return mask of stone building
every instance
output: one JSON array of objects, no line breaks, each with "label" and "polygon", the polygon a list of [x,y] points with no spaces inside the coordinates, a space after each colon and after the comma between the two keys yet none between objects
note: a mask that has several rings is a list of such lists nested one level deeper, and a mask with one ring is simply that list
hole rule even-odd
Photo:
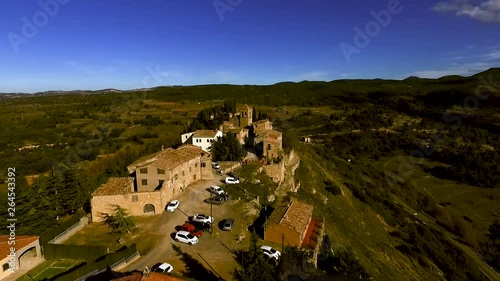
[{"label": "stone building", "polygon": [[324,232],[324,219],[314,219],[312,215],[313,210],[313,206],[300,202],[293,198],[288,204],[277,207],[270,216],[265,224],[264,240],[278,244],[287,245],[301,248],[312,253],[311,261],[317,266],[317,257],[321,248],[321,244],[323,240]]},{"label": "stone building", "polygon": [[91,201],[92,211],[92,218],[94,222],[102,220],[101,213],[110,213],[112,205],[119,205],[129,211],[131,215],[140,215],[161,213],[169,201],[182,192],[185,188],[199,180],[213,178],[211,163],[211,154],[196,146],[187,144],[176,149],[170,148],[165,149],[157,153],[142,158],[127,167],[131,177],[115,178],[111,178],[93,193]]},{"label": "stone building", "polygon": [[21,270],[29,270],[44,262],[45,260],[42,255],[38,236],[26,236],[14,235],[15,241],[15,245],[11,244],[10,235],[0,235],[0,254],[2,255],[2,259],[0,262],[2,265],[2,269],[0,272],[0,280],[12,278],[11,274],[15,274],[16,271]]},{"label": "stone building", "polygon": [[237,111],[235,115],[237,117],[238,121],[238,126],[243,128],[251,125],[253,121],[253,108],[252,108],[246,104],[243,105],[237,108]]},{"label": "stone building", "polygon": [[267,220],[265,225],[264,240],[278,244],[284,243],[286,245],[295,246],[300,247],[305,238],[308,227],[312,219],[313,206],[295,200],[293,200],[285,205],[280,206],[275,209]]},{"label": "stone building", "polygon": [[269,158],[276,158],[282,155],[282,133],[273,129],[272,121],[267,120],[260,120],[252,124],[252,143],[256,150],[261,156]]}]

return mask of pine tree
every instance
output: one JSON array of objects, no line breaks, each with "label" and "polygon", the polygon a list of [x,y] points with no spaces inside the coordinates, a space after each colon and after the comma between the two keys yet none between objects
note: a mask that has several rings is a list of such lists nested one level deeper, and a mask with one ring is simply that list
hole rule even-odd
[{"label": "pine tree", "polygon": [[131,217],[126,209],[122,208],[118,205],[112,205],[113,210],[113,214],[101,213],[103,219],[103,223],[112,229],[112,233],[129,233],[136,228],[135,222],[133,218]]},{"label": "pine tree", "polygon": [[270,259],[263,254],[260,250],[257,245],[258,237],[254,232],[251,237],[250,245],[248,251],[243,252],[242,266],[241,270],[236,269],[233,273],[234,280],[241,281],[254,281],[252,280],[272,281],[276,280],[275,271],[276,273],[276,264],[274,259]]}]

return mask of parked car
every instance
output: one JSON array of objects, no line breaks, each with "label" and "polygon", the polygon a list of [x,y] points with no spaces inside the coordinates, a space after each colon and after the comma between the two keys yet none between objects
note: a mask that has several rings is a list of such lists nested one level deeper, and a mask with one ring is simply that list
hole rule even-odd
[{"label": "parked car", "polygon": [[210,192],[211,192],[215,194],[220,195],[226,192],[224,192],[224,191],[221,187],[217,186],[212,186],[209,188]]},{"label": "parked car", "polygon": [[171,273],[173,270],[173,266],[168,263],[164,262],[166,263],[159,263],[155,265],[150,269],[155,272],[167,273]]},{"label": "parked car", "polygon": [[178,231],[175,236],[175,241],[180,242],[186,243],[190,245],[194,245],[197,244],[198,240],[198,238],[190,233],[186,231],[181,231]]},{"label": "parked car", "polygon": [[203,232],[205,232],[210,231],[211,227],[211,224],[209,223],[205,223],[192,221],[191,224],[195,226],[195,227]]},{"label": "parked car", "polygon": [[205,203],[217,205],[221,205],[226,201],[226,197],[218,195],[216,195],[216,196],[208,198],[204,200]]},{"label": "parked car", "polygon": [[192,217],[192,221],[204,223],[213,223],[214,219],[210,216],[209,216],[202,214],[196,214]]},{"label": "parked car", "polygon": [[276,259],[277,261],[281,255],[282,254],[278,251],[269,246],[264,246],[266,245],[262,246],[260,248],[267,257]]},{"label": "parked car", "polygon": [[216,174],[222,176],[223,175],[223,171],[220,169],[216,171]]},{"label": "parked car", "polygon": [[225,183],[228,184],[238,184],[240,183],[239,178],[231,177],[226,177],[225,179]]},{"label": "parked car", "polygon": [[216,169],[220,169],[220,165],[216,162],[212,162],[212,168]]},{"label": "parked car", "polygon": [[224,194],[218,195],[224,198],[226,202],[227,201],[230,199],[230,198],[227,192],[222,193]]},{"label": "parked car", "polygon": [[195,236],[199,238],[201,235],[202,237],[203,232],[195,227],[194,225],[187,223],[186,223],[182,225],[181,228],[182,231],[186,231]]},{"label": "parked car", "polygon": [[174,200],[170,202],[167,206],[167,211],[170,212],[174,212],[178,207],[180,203],[178,200]]},{"label": "parked car", "polygon": [[235,220],[231,218],[229,218],[224,220],[222,229],[224,230],[231,231],[233,226],[235,222]]}]

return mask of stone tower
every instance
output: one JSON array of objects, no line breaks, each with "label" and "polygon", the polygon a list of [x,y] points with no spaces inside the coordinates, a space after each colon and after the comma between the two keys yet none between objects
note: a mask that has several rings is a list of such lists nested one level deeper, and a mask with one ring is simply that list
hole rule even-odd
[{"label": "stone tower", "polygon": [[237,108],[237,111],[239,115],[239,127],[245,127],[251,125],[253,121],[253,109],[249,106],[246,104],[245,104],[242,106]]}]

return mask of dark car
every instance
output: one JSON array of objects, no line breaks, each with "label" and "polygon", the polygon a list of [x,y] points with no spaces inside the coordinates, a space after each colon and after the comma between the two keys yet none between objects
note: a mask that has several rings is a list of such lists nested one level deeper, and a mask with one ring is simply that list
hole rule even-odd
[{"label": "dark car", "polygon": [[213,197],[205,199],[204,202],[209,203],[207,204],[221,205],[226,201],[226,197],[221,195],[218,195]]},{"label": "dark car", "polygon": [[195,226],[198,230],[200,230],[204,232],[210,231],[211,227],[212,226],[208,223],[196,222],[192,221],[191,224]]},{"label": "dark car", "polygon": [[223,223],[222,229],[224,230],[231,231],[233,226],[235,222],[235,220],[231,218],[227,218],[229,219],[225,219]]}]

